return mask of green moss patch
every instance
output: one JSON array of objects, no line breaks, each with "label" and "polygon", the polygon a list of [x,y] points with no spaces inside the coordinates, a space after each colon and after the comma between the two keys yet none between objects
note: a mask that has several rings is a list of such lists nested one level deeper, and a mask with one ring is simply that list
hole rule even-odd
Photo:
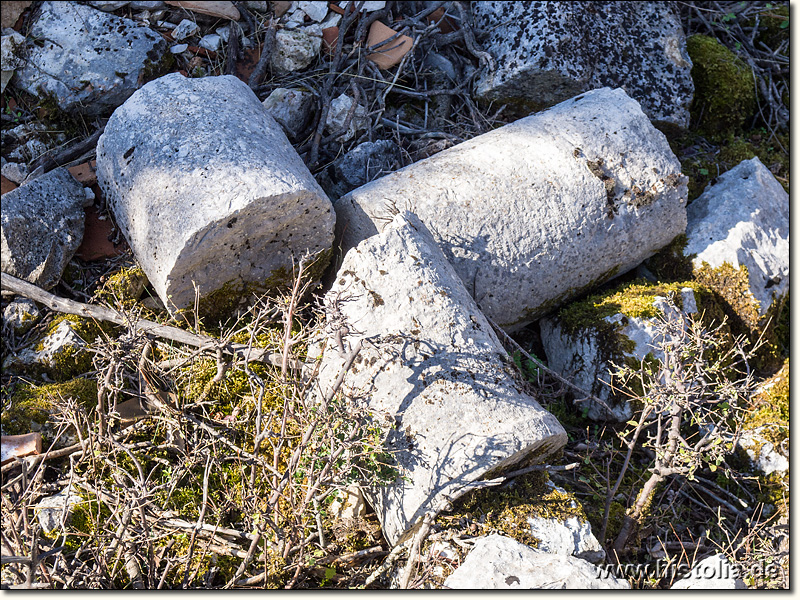
[{"label": "green moss patch", "polygon": [[526,520],[530,517],[535,517],[565,520],[571,517],[577,517],[584,521],[588,520],[581,506],[571,494],[567,494],[548,485],[548,474],[543,471],[534,471],[498,488],[488,488],[471,493],[455,502],[449,514],[439,516],[435,523],[443,528],[462,527],[466,524],[478,534],[500,533],[537,548],[539,540],[532,535],[530,526]]},{"label": "green moss patch", "polygon": [[753,116],[756,106],[755,84],[752,72],[740,58],[714,38],[703,35],[694,35],[687,39],[687,50],[693,62],[691,74],[695,85],[695,97],[690,110],[693,123],[710,137],[715,138],[724,137],[739,130]]},{"label": "green moss patch", "polygon": [[8,402],[8,408],[2,413],[2,424],[4,433],[11,435],[22,434],[32,431],[42,431],[45,442],[49,444],[47,425],[53,414],[59,410],[60,403],[67,398],[72,398],[88,410],[97,405],[97,383],[92,380],[81,378],[76,378],[66,382],[37,386],[29,384],[21,384],[10,398]]}]

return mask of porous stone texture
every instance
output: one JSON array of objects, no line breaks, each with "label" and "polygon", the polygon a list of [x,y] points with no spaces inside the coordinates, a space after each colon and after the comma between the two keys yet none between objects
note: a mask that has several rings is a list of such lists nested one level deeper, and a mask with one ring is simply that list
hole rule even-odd
[{"label": "porous stone texture", "polygon": [[[605,552],[593,533],[589,522],[578,516],[571,516],[564,518],[549,518],[533,515],[527,518],[527,522],[530,526],[530,533],[539,540],[537,548],[540,552],[554,554],[575,556],[593,563],[598,563],[605,558]],[[547,485],[562,494],[567,496],[567,492],[548,481]],[[577,509],[577,504],[573,499],[571,505],[573,509]]]},{"label": "porous stone texture", "polygon": [[26,298],[16,298],[7,305],[3,311],[3,327],[11,328],[16,334],[21,335],[27,332],[40,318],[40,313],[34,301]]},{"label": "porous stone texture", "polygon": [[700,267],[705,261],[714,269],[726,262],[737,268],[743,266],[747,268],[751,294],[759,305],[759,314],[765,314],[775,298],[779,298],[789,290],[789,196],[770,171],[756,158],[744,161],[724,174],[688,207],[687,244],[684,251],[686,256],[697,255],[693,259],[694,267]]},{"label": "porous stone texture", "polygon": [[39,14],[35,19],[27,39],[27,65],[18,72],[13,85],[34,95],[46,94],[54,96],[62,110],[79,112],[91,116],[107,113],[121,104],[136,90],[138,80],[144,69],[158,62],[166,48],[165,40],[149,28],[129,19],[118,17],[75,2],[57,2],[47,1],[42,3]]},{"label": "porous stone texture", "polygon": [[3,195],[0,222],[1,263],[3,272],[28,281],[45,289],[50,289],[56,284],[83,239],[84,227],[84,215],[83,206],[85,195],[83,186],[75,180],[65,168],[58,168],[38,178]]},{"label": "porous stone texture", "polygon": [[581,92],[604,86],[622,88],[642,105],[643,111],[653,120],[687,127],[694,88],[690,73],[692,64],[686,49],[686,41],[676,10],[666,2],[575,2],[553,1],[516,2],[485,1],[473,3],[475,26],[483,35],[483,45],[497,62],[495,70],[483,71],[476,84],[476,96],[489,100],[506,101],[514,98],[540,106],[550,106]]},{"label": "porous stone texture", "polygon": [[199,27],[195,22],[188,19],[184,19],[172,30],[171,35],[176,42],[195,35],[199,31]]},{"label": "porous stone texture", "polygon": [[329,336],[320,367],[319,383],[323,393],[332,386],[345,359],[338,348],[336,329],[346,322],[346,330],[338,329],[345,348],[368,338],[342,386],[350,402],[365,404],[377,419],[394,423],[385,442],[400,474],[392,484],[364,491],[375,509],[387,540],[393,544],[413,531],[422,515],[446,494],[453,494],[465,484],[526,461],[538,462],[564,445],[567,436],[557,419],[521,390],[513,376],[513,367],[490,326],[424,226],[413,214],[399,213],[385,231],[365,241],[347,253],[331,290],[325,297]]},{"label": "porous stone texture", "polygon": [[310,65],[318,55],[322,44],[322,32],[320,26],[289,30],[283,29],[276,33],[275,46],[271,60],[273,68],[280,73],[285,73],[297,71],[304,69]]},{"label": "porous stone texture", "polygon": [[634,100],[621,91],[605,88],[588,92],[541,113],[527,117],[463,143],[358,188],[336,202],[337,228],[345,250],[384,228],[395,209],[410,209],[426,224],[484,313],[505,329],[518,329],[572,298],[636,266],[685,231],[686,179],[663,134],[655,129]]},{"label": "porous stone texture", "polygon": [[698,590],[711,589],[720,590],[747,589],[746,585],[740,577],[740,569],[735,565],[731,564],[727,557],[721,553],[706,558],[694,565],[690,574],[675,583],[670,589]]},{"label": "porous stone texture", "polygon": [[262,103],[272,117],[279,123],[290,138],[295,138],[303,131],[309,120],[311,110],[314,105],[314,95],[310,92],[296,89],[276,88]]},{"label": "porous stone texture", "polygon": [[479,538],[462,564],[444,581],[444,587],[452,589],[497,589],[502,590],[525,589],[631,589],[627,581],[617,579],[611,574],[605,574],[589,562],[575,557],[539,552],[508,537],[495,534]]},{"label": "porous stone texture", "polygon": [[[216,291],[235,293],[250,285],[266,288],[290,283],[292,268],[306,252],[314,257],[327,256],[333,240],[334,214],[329,201],[279,127],[246,84],[231,75],[188,80],[176,72],[146,84],[112,115],[97,145],[97,178],[118,223],[144,272],[165,305],[171,310],[194,305],[196,282],[201,298]],[[325,269],[324,258],[315,267]]]},{"label": "porous stone texture", "polygon": [[[601,335],[598,327],[588,324],[580,330],[571,332],[557,316],[543,318],[539,321],[542,343],[546,354],[548,367],[571,381],[576,385],[601,400],[602,404],[590,399],[581,402],[579,408],[585,410],[588,418],[598,421],[609,420],[623,422],[632,418],[632,408],[624,397],[611,396],[610,373],[614,368],[610,358],[619,364],[627,357],[633,357],[639,362],[649,354],[656,360],[663,361],[664,353],[655,346],[661,338],[656,329],[654,319],[644,318],[618,313],[602,319],[615,327],[613,336]],[[681,293],[682,310],[687,315],[696,313],[698,308],[692,288],[682,288]],[[664,296],[654,296],[652,304],[668,319],[677,318],[677,309],[670,307]]]}]

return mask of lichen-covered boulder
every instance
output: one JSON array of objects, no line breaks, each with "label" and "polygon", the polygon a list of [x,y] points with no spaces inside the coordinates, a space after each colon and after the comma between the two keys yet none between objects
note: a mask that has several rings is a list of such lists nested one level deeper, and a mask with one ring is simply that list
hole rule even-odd
[{"label": "lichen-covered boulder", "polygon": [[82,241],[84,232],[84,203],[86,198],[83,186],[75,180],[65,168],[59,168],[40,177],[3,195],[0,222],[0,243],[2,250],[0,261],[3,272],[28,281],[45,289],[51,288],[57,284],[64,270]]},{"label": "lichen-covered boulder", "polygon": [[151,29],[131,20],[106,13],[76,2],[60,2],[44,1],[34,20],[28,37],[26,66],[18,71],[13,85],[34,95],[45,94],[54,96],[61,110],[80,112],[87,115],[97,115],[109,112],[124,102],[136,89],[141,75],[159,62],[166,48],[166,41]]},{"label": "lichen-covered boulder", "polygon": [[[692,258],[695,269],[702,269],[705,262],[713,270],[722,268],[725,263],[737,270],[745,269],[750,299],[758,303],[758,315],[765,315],[775,299],[780,298],[789,291],[789,195],[766,167],[756,157],[745,161],[723,174],[688,207],[687,244],[683,253]],[[712,273],[705,273],[703,280],[711,286],[715,286]],[[718,289],[723,296],[727,296],[725,289]]]},{"label": "lichen-covered boulder", "polygon": [[483,71],[476,84],[476,93],[479,97],[503,103],[512,100],[540,107],[553,105],[581,92],[604,86],[622,88],[641,104],[643,110],[651,119],[686,127],[689,122],[689,106],[693,97],[694,87],[690,73],[692,65],[686,50],[686,41],[678,16],[669,2],[575,2],[553,1],[516,2],[485,1],[473,3],[476,28],[484,34],[483,44],[496,61],[495,69]]},{"label": "lichen-covered boulder", "polygon": [[145,85],[113,113],[97,145],[97,175],[116,220],[155,291],[170,311],[195,305],[195,285],[204,310],[212,314],[234,306],[238,297],[247,291],[262,291],[291,283],[292,269],[306,253],[316,260],[311,276],[325,268],[333,239],[334,215],[330,202],[280,128],[248,86],[232,75],[188,80],[179,74],[169,74]]},{"label": "lichen-covered boulder", "polygon": [[556,418],[525,393],[513,377],[513,367],[492,329],[422,223],[413,215],[401,212],[381,234],[369,238],[347,253],[332,288],[326,296],[327,330],[329,334],[322,356],[318,380],[323,393],[330,389],[344,363],[348,345],[364,342],[357,360],[344,379],[343,390],[351,403],[363,403],[376,417],[394,423],[385,443],[400,473],[392,484],[365,490],[381,522],[386,539],[393,544],[410,533],[426,511],[447,494],[455,493],[468,483],[527,461],[538,462],[565,444],[566,434]]},{"label": "lichen-covered boulder", "polygon": [[634,359],[637,363],[649,356],[654,360],[663,361],[663,353],[654,346],[660,339],[653,320],[659,314],[668,314],[673,310],[666,302],[665,293],[676,292],[676,301],[686,315],[698,312],[694,289],[678,285],[658,286],[632,285],[606,293],[600,297],[591,297],[566,307],[557,314],[540,320],[541,337],[549,367],[601,401],[583,400],[579,407],[592,420],[628,421],[633,413],[626,396],[612,393],[611,380],[612,363],[619,365]]},{"label": "lichen-covered boulder", "polygon": [[[776,472],[780,477],[788,474],[789,466],[790,397],[789,392],[789,360],[787,359],[781,369],[773,376],[759,386],[754,395],[745,420],[742,434],[738,441],[738,446],[745,451],[753,465],[766,476]],[[782,478],[788,490],[788,477]]]},{"label": "lichen-covered boulder", "polygon": [[527,589],[631,589],[627,581],[618,579],[612,573],[602,571],[589,562],[575,557],[541,552],[507,537],[494,534],[478,538],[464,562],[444,581],[444,587],[452,589],[497,589],[502,590]]},{"label": "lichen-covered boulder", "polygon": [[485,314],[506,329],[517,329],[614,276],[629,271],[685,231],[686,179],[663,134],[654,128],[635,101],[622,90],[605,88],[588,92],[541,113],[517,121],[463,143],[362,186],[336,201],[337,228],[345,250],[384,228],[396,210],[410,209],[424,222]]}]

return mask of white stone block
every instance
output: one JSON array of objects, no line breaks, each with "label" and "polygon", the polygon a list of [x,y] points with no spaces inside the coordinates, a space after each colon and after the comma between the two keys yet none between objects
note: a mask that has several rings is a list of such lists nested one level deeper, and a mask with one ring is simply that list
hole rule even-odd
[{"label": "white stone block", "polygon": [[452,494],[468,483],[528,460],[538,462],[564,445],[567,435],[556,419],[518,386],[513,375],[513,367],[492,329],[422,223],[415,216],[403,212],[385,230],[349,251],[325,300],[330,334],[321,364],[319,380],[323,393],[338,376],[344,357],[339,353],[334,330],[338,314],[349,324],[342,343],[351,344],[367,339],[353,368],[348,373],[342,387],[351,402],[364,403],[377,418],[391,421],[397,426],[389,432],[386,444],[401,474],[393,484],[363,491],[375,509],[390,544],[408,534],[440,494]]},{"label": "white stone block", "polygon": [[306,252],[316,257],[331,250],[334,220],[331,204],[281,130],[249,87],[234,76],[188,79],[175,72],[147,84],[113,114],[97,145],[97,177],[109,204],[138,261],[164,304],[172,310],[194,305],[196,283],[201,297],[224,288],[234,291],[251,286],[267,288],[290,283],[292,268]]},{"label": "white stone block", "polygon": [[654,128],[637,103],[620,90],[605,88],[588,92],[541,113],[535,114],[463,143],[360,187],[337,201],[338,229],[345,250],[384,228],[393,209],[413,211],[426,224],[484,313],[504,328],[517,329],[614,276],[630,270],[686,231],[686,179],[663,134]]},{"label": "white stone block", "polygon": [[630,589],[628,582],[605,573],[587,561],[575,557],[539,552],[508,537],[494,534],[479,538],[461,566],[445,580],[444,587],[452,589],[483,589],[502,590],[525,589]]},{"label": "white stone block", "polygon": [[789,290],[789,196],[770,171],[756,158],[744,161],[724,174],[688,207],[687,245],[684,251],[686,255],[697,254],[692,263],[699,268],[704,261],[715,268],[726,262],[737,268],[743,266],[747,267],[751,293],[759,305],[759,314],[765,314],[775,298],[779,298]]}]

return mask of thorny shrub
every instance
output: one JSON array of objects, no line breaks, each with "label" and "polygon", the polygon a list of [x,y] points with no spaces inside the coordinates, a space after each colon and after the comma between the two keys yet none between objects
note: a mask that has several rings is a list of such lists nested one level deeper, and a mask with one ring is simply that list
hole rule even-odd
[{"label": "thorny shrub", "polygon": [[[319,585],[308,573],[327,556],[325,529],[332,525],[327,507],[348,484],[379,485],[394,478],[390,457],[382,449],[384,433],[365,411],[355,407],[337,390],[314,390],[314,367],[292,368],[314,330],[300,326],[294,315],[309,309],[298,304],[304,290],[296,285],[293,294],[278,300],[261,300],[224,335],[218,348],[196,350],[130,333],[94,344],[98,389],[98,405],[89,411],[69,397],[58,399],[63,428],[77,433],[79,441],[62,461],[23,463],[23,472],[3,483],[3,580],[22,587],[158,589],[302,586]],[[34,505],[41,497],[65,489],[80,498],[71,516],[53,531],[41,532]],[[225,356],[220,349],[231,338],[273,349],[276,366]],[[282,326],[269,316],[281,315]]]}]

